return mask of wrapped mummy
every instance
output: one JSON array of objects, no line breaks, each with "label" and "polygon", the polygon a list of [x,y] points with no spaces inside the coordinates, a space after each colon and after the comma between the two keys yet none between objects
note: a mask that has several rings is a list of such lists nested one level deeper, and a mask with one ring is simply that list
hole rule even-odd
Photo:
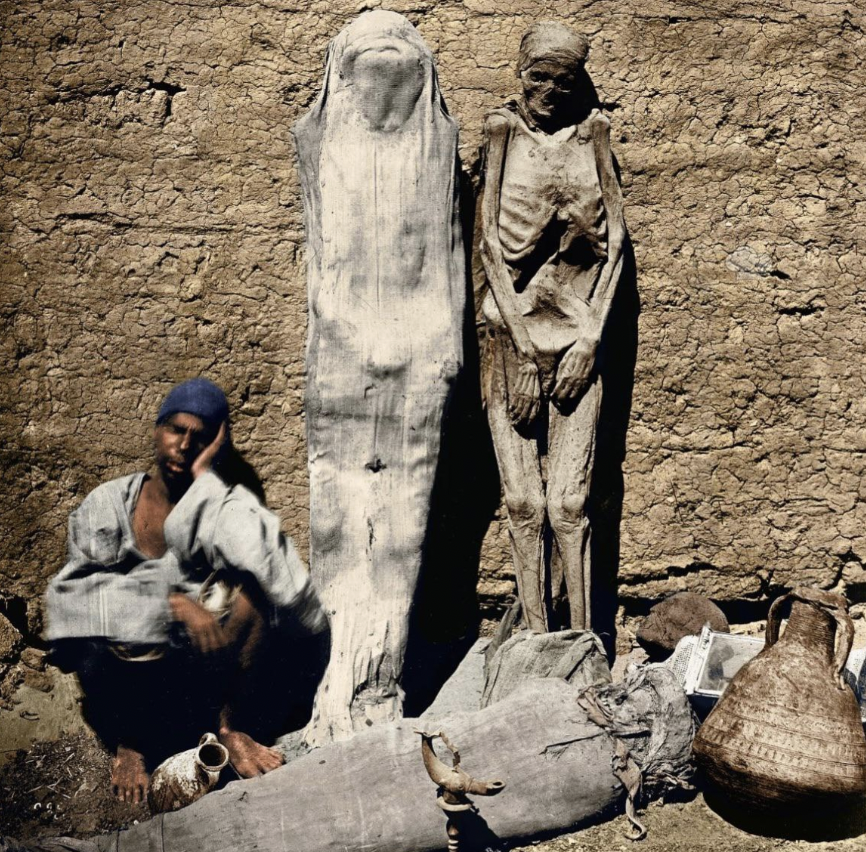
[{"label": "wrapped mummy", "polygon": [[[632,806],[641,788],[647,800],[679,787],[688,787],[694,724],[690,707],[673,674],[662,668],[645,667],[629,673],[622,684],[593,687],[581,694],[561,678],[534,679],[522,684],[505,699],[482,710],[455,712],[434,721],[459,748],[463,764],[477,774],[507,782],[502,795],[474,800],[478,811],[468,813],[461,829],[467,850],[512,848],[531,837],[596,822],[624,809],[643,833]],[[0,852],[269,852],[302,849],[306,852],[438,852],[446,847],[445,816],[436,803],[436,789],[422,763],[419,736],[409,722],[397,721],[368,731],[349,742],[335,743],[260,778],[234,782],[181,810],[164,814],[122,831],[85,840],[53,839],[24,847],[0,837]]]},{"label": "wrapped mummy", "polygon": [[443,411],[462,360],[462,329],[466,284],[458,208],[457,125],[448,115],[439,89],[432,54],[412,25],[398,13],[375,11],[361,15],[341,32],[329,45],[323,89],[311,111],[295,127],[307,228],[309,320],[306,409],[310,475],[311,569],[332,626],[331,658],[305,737],[311,746],[343,738],[373,722],[402,715],[401,676],[410,609],[417,582],[439,449]]}]

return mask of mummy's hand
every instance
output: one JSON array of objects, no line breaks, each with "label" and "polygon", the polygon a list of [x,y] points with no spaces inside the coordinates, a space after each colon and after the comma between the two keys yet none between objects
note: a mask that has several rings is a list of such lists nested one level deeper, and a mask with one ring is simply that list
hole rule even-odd
[{"label": "mummy's hand", "polygon": [[579,338],[576,342],[568,349],[560,362],[557,372],[557,380],[552,393],[555,400],[560,403],[566,403],[574,400],[586,386],[595,366],[597,343],[591,339]]},{"label": "mummy's hand", "polygon": [[528,425],[534,420],[539,411],[541,391],[540,381],[536,364],[531,360],[524,360],[519,366],[517,378],[509,394],[508,411],[512,423],[515,427]]}]

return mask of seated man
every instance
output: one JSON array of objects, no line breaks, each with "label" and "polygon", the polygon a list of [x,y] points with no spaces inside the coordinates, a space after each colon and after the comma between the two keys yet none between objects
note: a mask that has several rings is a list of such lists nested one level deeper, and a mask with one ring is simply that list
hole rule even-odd
[{"label": "seated man", "polygon": [[254,706],[267,696],[251,689],[253,664],[261,655],[264,635],[312,636],[328,626],[304,566],[291,543],[280,531],[279,521],[242,485],[230,489],[212,469],[228,443],[228,403],[221,389],[201,377],[176,386],[161,404],[154,431],[155,471],[120,477],[94,489],[69,519],[68,564],[52,579],[46,595],[47,636],[61,659],[78,672],[85,695],[87,718],[114,753],[111,782],[115,795],[124,801],[141,802],[148,788],[148,768],[172,752],[194,746],[201,734],[216,727],[237,774],[247,777],[271,771],[283,762],[282,754],[259,743],[238,726],[242,700]]}]

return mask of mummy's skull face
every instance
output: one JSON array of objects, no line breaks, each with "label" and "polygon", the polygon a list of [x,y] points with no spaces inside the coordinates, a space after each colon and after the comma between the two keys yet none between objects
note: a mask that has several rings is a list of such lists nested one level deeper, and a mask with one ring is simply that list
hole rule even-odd
[{"label": "mummy's skull face", "polygon": [[520,73],[526,105],[532,117],[540,123],[544,124],[560,118],[567,111],[575,91],[579,68],[570,67],[551,59],[543,59],[532,64]]}]

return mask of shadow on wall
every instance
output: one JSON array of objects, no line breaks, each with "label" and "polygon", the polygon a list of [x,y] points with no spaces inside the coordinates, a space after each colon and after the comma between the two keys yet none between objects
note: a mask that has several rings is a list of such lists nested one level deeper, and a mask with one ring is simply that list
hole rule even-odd
[{"label": "shadow on wall", "polygon": [[623,252],[624,261],[622,273],[602,342],[601,367],[604,391],[599,421],[595,468],[588,504],[592,519],[592,584],[591,605],[593,629],[600,635],[610,660],[615,654],[620,546],[620,527],[624,493],[623,470],[627,431],[630,415],[638,341],[638,318],[640,310],[636,267],[632,243],[627,236]]},{"label": "shadow on wall", "polygon": [[218,462],[217,469],[219,474],[228,486],[242,485],[252,492],[264,506],[268,506],[262,481],[252,464],[247,460],[234,445],[230,444],[223,458]]},{"label": "shadow on wall", "polygon": [[410,618],[410,629],[403,676],[406,716],[414,716],[424,711],[459,664],[477,637],[479,614],[477,591],[481,545],[500,500],[500,485],[493,447],[481,398],[479,345],[476,332],[476,312],[471,282],[473,235],[475,216],[475,194],[470,177],[460,168],[460,206],[466,261],[466,307],[463,320],[464,367],[454,384],[442,426],[441,445],[419,582]]},{"label": "shadow on wall", "polygon": [[[603,383],[603,393],[598,425],[595,464],[587,506],[592,528],[591,555],[591,597],[590,601],[592,629],[602,640],[609,659],[613,661],[616,651],[616,618],[618,607],[618,582],[620,551],[620,531],[624,493],[623,467],[632,400],[638,343],[638,321],[640,306],[634,250],[627,229],[628,207],[624,211],[626,223],[623,251],[623,267],[599,350],[598,361]],[[578,74],[575,95],[583,110],[603,109],[595,85],[584,67]],[[555,609],[561,626],[568,626],[568,602],[555,596]],[[614,153],[613,164],[617,179],[621,185],[621,170]]]}]

